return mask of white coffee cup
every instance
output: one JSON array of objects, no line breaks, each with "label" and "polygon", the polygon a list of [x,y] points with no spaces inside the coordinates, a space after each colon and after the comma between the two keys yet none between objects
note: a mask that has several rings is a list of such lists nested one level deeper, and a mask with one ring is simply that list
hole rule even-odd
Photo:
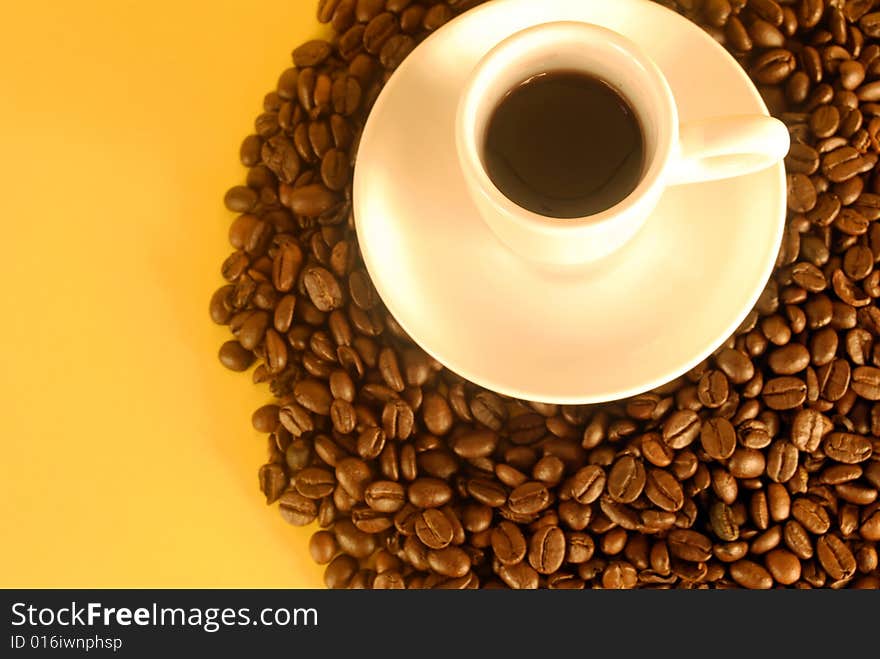
[{"label": "white coffee cup", "polygon": [[[531,259],[551,264],[574,264],[597,260],[616,250],[633,237],[653,211],[667,186],[709,181],[747,174],[777,164],[789,150],[789,133],[781,122],[763,114],[707,118],[680,126],[675,99],[661,70],[636,44],[616,32],[592,24],[577,22],[553,22],[530,27],[503,40],[481,59],[470,76],[459,101],[455,129],[458,158],[465,182],[480,214],[502,242],[515,251]],[[584,72],[606,81],[625,98],[639,119],[643,133],[645,155],[642,176],[635,189],[619,203],[597,214],[571,219],[547,217],[522,208],[499,191],[487,173],[482,158],[487,125],[495,108],[510,90],[536,75],[554,71]]]}]

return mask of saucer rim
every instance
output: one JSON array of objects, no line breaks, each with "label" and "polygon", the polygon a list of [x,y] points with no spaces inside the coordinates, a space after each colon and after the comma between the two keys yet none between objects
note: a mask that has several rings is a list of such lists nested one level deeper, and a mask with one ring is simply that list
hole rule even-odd
[{"label": "saucer rim", "polygon": [[[546,395],[525,392],[518,388],[494,382],[492,378],[476,375],[453,360],[443,356],[443,351],[429,348],[415,338],[408,325],[396,311],[397,306],[386,300],[377,286],[377,291],[383,303],[414,344],[449,370],[475,385],[502,395],[521,400],[564,405],[587,405],[617,401],[651,391],[684,375],[720,348],[734,333],[752,311],[776,268],[777,257],[784,235],[787,211],[786,194],[786,174],[784,162],[780,161],[760,172],[768,176],[768,189],[771,170],[776,169],[777,206],[775,235],[767,252],[773,256],[767,259],[761,274],[756,280],[763,282],[748,298],[750,302],[737,312],[723,333],[707,342],[709,346],[699,349],[693,358],[661,375],[645,380],[636,385],[593,394]],[[362,132],[361,145],[368,144],[377,123],[373,118],[389,101],[406,71],[416,65],[419,50],[427,50],[443,31],[454,29],[457,23],[467,20],[477,21],[480,14],[491,11],[508,0],[493,0],[461,14],[425,39],[404,61],[386,84],[375,103]],[[671,13],[675,19],[680,20],[683,29],[692,28],[694,38],[699,38],[706,47],[715,49],[736,72],[737,83],[746,89],[764,115],[771,116],[756,86],[736,59],[706,32],[674,11],[647,0],[627,0],[649,6],[654,10]],[[359,217],[357,200],[364,185],[364,175],[359,175],[359,168],[355,165],[352,192],[352,209],[356,231],[360,239],[362,222]],[[375,283],[372,272],[378,272],[371,250],[360,244],[363,262]],[[471,201],[474,212],[479,212]],[[526,259],[518,254],[517,259]]]}]

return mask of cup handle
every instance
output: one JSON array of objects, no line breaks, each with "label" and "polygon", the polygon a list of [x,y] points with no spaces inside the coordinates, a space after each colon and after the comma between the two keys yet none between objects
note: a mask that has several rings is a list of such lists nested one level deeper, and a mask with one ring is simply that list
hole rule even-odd
[{"label": "cup handle", "polygon": [[711,181],[739,176],[761,170],[778,162],[785,157],[789,149],[790,137],[786,126],[777,119],[763,115],[733,115],[689,122],[680,126],[679,151],[678,158],[672,168],[669,184],[675,185]]}]

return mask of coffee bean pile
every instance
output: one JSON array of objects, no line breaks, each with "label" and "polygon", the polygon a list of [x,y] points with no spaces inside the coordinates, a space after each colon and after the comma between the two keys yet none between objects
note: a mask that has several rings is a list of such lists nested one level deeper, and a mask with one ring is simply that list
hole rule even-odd
[{"label": "coffee bean pile", "polygon": [[331,588],[582,588],[879,587],[880,501],[880,179],[875,170],[880,146],[880,0],[681,0],[664,3],[700,24],[735,55],[756,81],[771,110],[790,127],[793,144],[787,159],[789,216],[775,273],[746,322],[712,357],[672,383],[628,400],[596,406],[564,406],[511,400],[464,381],[420,350],[382,306],[361,261],[351,215],[351,177],[360,129],[384,82],[421,39],[476,2],[421,0],[320,0],[317,18],[333,27],[334,38],[299,45],[239,153],[248,171],[246,184],[229,189],[224,202],[237,215],[228,234],[234,250],[220,270],[227,283],[212,296],[209,313],[235,336],[220,348],[220,361],[233,371],[254,368],[253,381],[268,384],[277,400],[253,413],[253,426],[268,435],[269,457],[258,473],[261,490],[291,525],[319,524],[309,546]]}]

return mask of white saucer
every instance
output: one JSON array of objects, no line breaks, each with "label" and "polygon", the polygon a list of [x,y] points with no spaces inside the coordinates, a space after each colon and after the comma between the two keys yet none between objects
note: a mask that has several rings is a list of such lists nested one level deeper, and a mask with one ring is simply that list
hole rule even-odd
[{"label": "white saucer", "polygon": [[665,73],[676,98],[682,121],[721,115],[767,112],[763,100],[735,60],[701,29],[669,10],[646,0],[587,2],[580,0],[503,0],[476,7],[448,24],[415,49],[389,81],[373,109],[361,139],[354,183],[355,222],[366,266],[387,308],[417,343],[451,370],[488,389],[523,399],[559,403],[592,403],[635,395],[677,377],[710,354],[736,329],[755,303],[771,273],[782,237],[786,208],[784,164],[745,177],[669,189],[641,232],[618,252],[602,262],[574,269],[542,267],[515,255],[498,240],[474,209],[458,167],[454,138],[454,114],[465,78],[482,55],[503,38],[534,24],[562,20],[578,20],[602,25],[625,35],[643,47]]}]

